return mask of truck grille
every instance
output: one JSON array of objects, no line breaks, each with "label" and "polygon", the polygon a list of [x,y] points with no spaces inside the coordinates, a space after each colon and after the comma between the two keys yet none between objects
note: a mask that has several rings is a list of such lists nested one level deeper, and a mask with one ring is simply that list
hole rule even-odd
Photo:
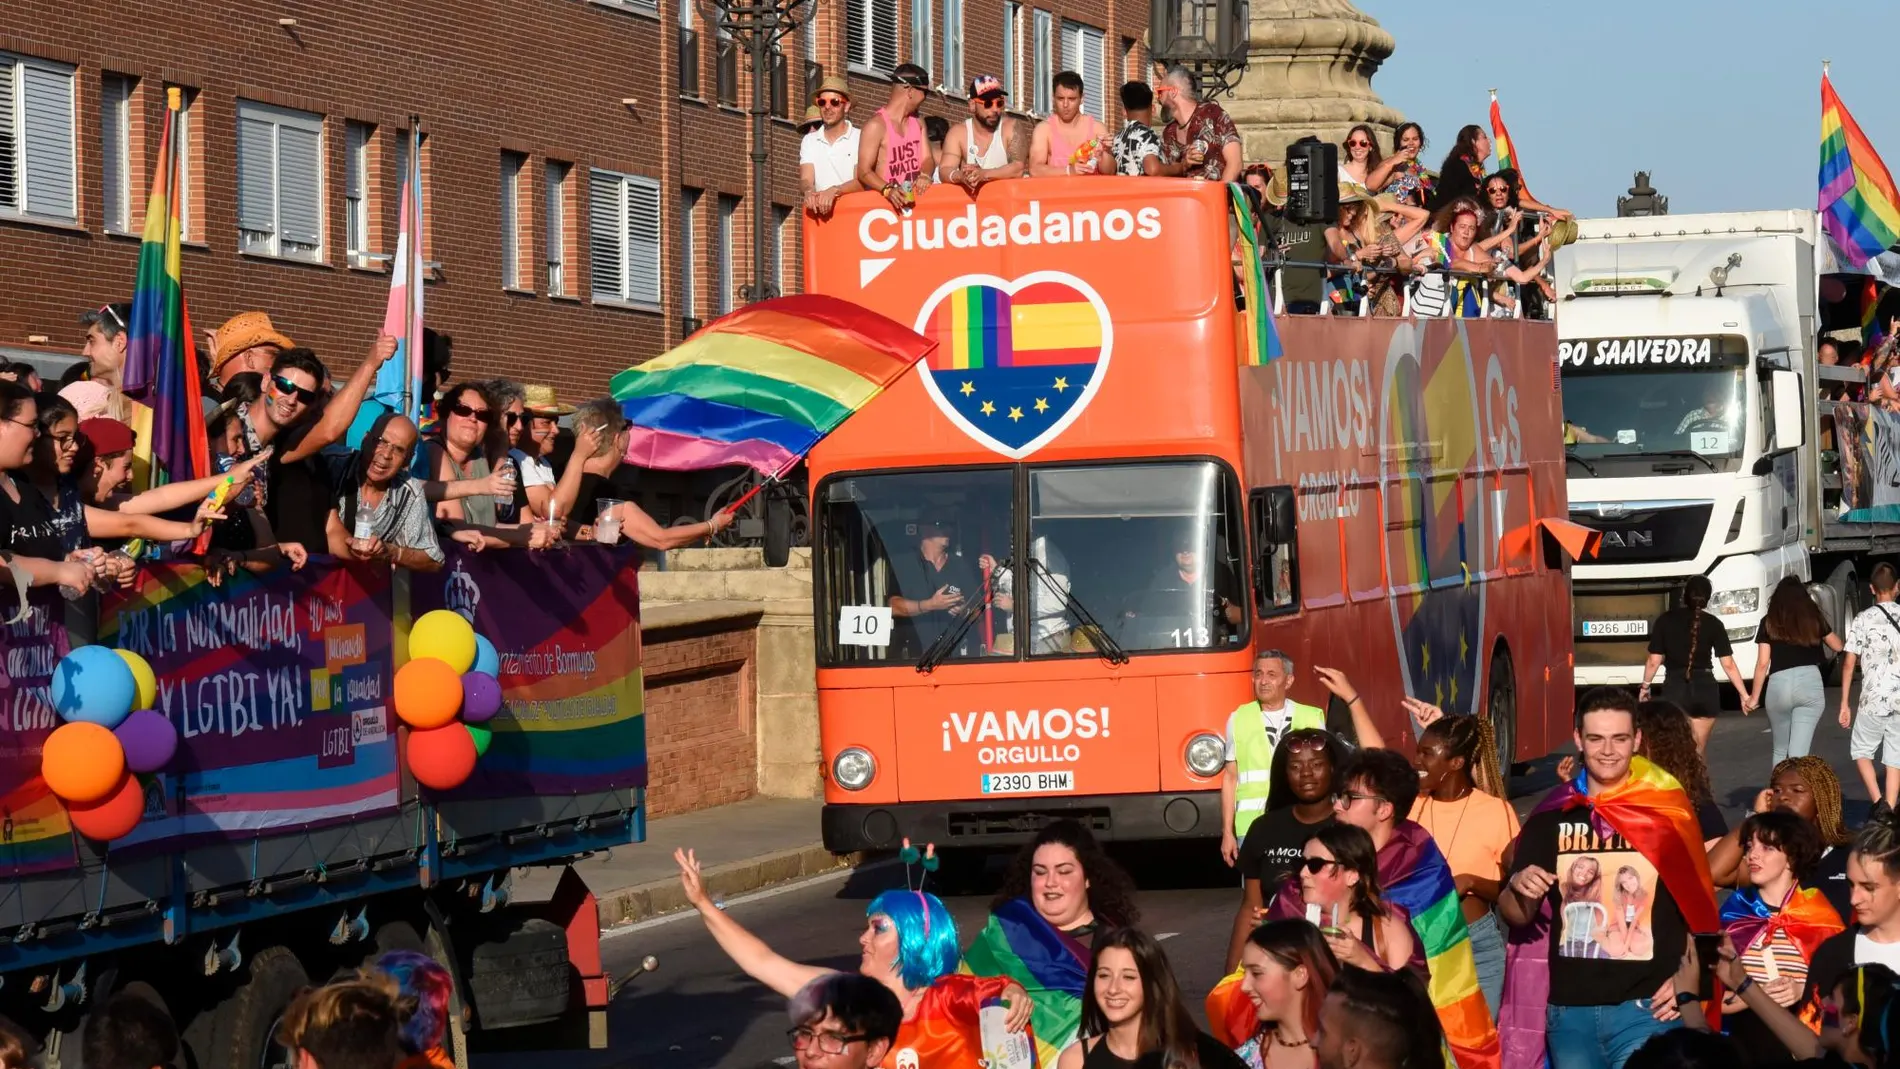
[{"label": "truck grille", "polygon": [[1619,510],[1608,516],[1596,508],[1582,508],[1571,511],[1571,520],[1602,531],[1603,535],[1599,553],[1590,563],[1602,563],[1686,561],[1695,558],[1704,542],[1713,508],[1713,501],[1675,503],[1645,508],[1637,502],[1626,512]]},{"label": "truck grille", "polygon": [[951,812],[948,821],[951,839],[1038,832],[1046,825],[1060,819],[1074,820],[1098,835],[1106,837],[1112,830],[1109,810],[1105,806],[1038,810]]}]

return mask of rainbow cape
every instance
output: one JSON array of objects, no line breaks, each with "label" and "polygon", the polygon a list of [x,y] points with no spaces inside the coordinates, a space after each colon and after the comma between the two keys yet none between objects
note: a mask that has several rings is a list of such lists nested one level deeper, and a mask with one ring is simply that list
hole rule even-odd
[{"label": "rainbow cape", "polygon": [[[1796,886],[1779,909],[1768,906],[1757,888],[1749,887],[1738,890],[1723,903],[1720,915],[1723,930],[1730,935],[1738,951],[1743,951],[1764,935],[1771,939],[1775,931],[1783,931],[1800,951],[1804,960],[1810,963],[1823,940],[1845,929],[1838,913],[1818,889]],[[1798,1015],[1810,1029],[1818,1034],[1821,1026],[1818,990],[1801,1005]]]},{"label": "rainbow cape", "polygon": [[182,283],[178,135],[178,119],[182,105],[181,90],[167,90],[168,108],[145,214],[132,307],[127,328],[127,352],[122,381],[124,395],[150,408],[149,434],[137,424],[144,415],[134,408],[135,452],[149,463],[149,486],[193,480],[210,473],[208,441],[201,405],[200,371]]},{"label": "rainbow cape", "polygon": [[1900,195],[1879,155],[1840,100],[1824,68],[1821,89],[1822,106],[1817,209],[1822,217],[1822,225],[1841,257],[1850,267],[1859,268],[1900,239]]},{"label": "rainbow cape", "polygon": [[[914,1066],[924,1069],[984,1069],[980,1035],[979,1012],[983,1006],[999,998],[1011,978],[1003,977],[981,978],[955,972],[939,978],[926,991],[913,1017],[900,1025],[896,1039],[882,1063],[885,1069]],[[1038,1050],[1038,1065],[1050,1064],[1042,1061]],[[1033,1039],[1033,1023],[1029,1030]]]},{"label": "rainbow cape", "polygon": [[613,376],[609,390],[633,426],[626,461],[640,466],[666,470],[690,470],[730,465],[748,465],[769,478],[778,478],[795,466],[814,444],[927,355],[936,344],[900,324],[851,302],[830,296],[806,295],[777,298],[753,304],[715,320],[674,350]]},{"label": "rainbow cape", "polygon": [[1090,948],[1047,922],[1025,898],[1011,900],[991,913],[987,923],[965,954],[958,971],[982,977],[1003,977],[1021,984],[1034,1004],[1032,1019],[1041,1063],[1051,1067],[1063,1048],[1075,1040],[1081,1018],[1081,998],[1089,976]]},{"label": "rainbow cape", "polygon": [[1285,354],[1272,316],[1271,301],[1259,239],[1255,228],[1252,208],[1241,183],[1232,183],[1230,187],[1231,204],[1238,233],[1237,248],[1241,260],[1239,269],[1247,308],[1240,313],[1243,338],[1239,348],[1241,365],[1246,366],[1263,366]]},{"label": "rainbow cape", "polygon": [[[1632,758],[1629,776],[1622,784],[1590,796],[1584,774],[1553,789],[1531,814],[1582,807],[1591,809],[1591,818],[1626,840],[1653,865],[1692,933],[1718,931],[1718,918],[1703,839],[1691,802],[1675,777],[1638,755]],[[1536,1069],[1545,1063],[1545,1026],[1549,992],[1550,901],[1545,898],[1535,924],[1508,932],[1505,994],[1498,1018],[1505,1069]]]}]

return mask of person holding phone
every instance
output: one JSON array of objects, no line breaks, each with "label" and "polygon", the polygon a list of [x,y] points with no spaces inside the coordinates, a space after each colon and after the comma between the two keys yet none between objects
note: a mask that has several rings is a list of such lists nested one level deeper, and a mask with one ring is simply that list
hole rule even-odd
[{"label": "person holding phone", "polygon": [[[1815,826],[1791,811],[1772,810],[1750,816],[1741,828],[1745,885],[1724,903],[1721,914],[1723,930],[1738,951],[1747,977],[1778,1005],[1792,1010],[1809,1030],[1818,1034],[1821,1026],[1820,1005],[1808,980],[1813,959],[1822,942],[1844,928],[1840,917],[1819,889],[1802,885],[1811,875],[1824,847]],[[1725,993],[1722,1009],[1724,1029],[1753,1052],[1772,1052],[1781,1057],[1795,1056],[1732,988]],[[1705,959],[1705,970],[1715,963]]]}]

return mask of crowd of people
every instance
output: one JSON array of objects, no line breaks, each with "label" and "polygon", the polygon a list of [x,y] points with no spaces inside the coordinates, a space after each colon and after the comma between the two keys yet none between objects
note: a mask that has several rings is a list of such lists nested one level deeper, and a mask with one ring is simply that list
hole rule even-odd
[{"label": "crowd of people", "polygon": [[928,72],[912,63],[895,67],[888,99],[860,127],[852,121],[851,86],[839,76],[822,81],[804,121],[800,168],[805,210],[826,218],[841,194],[874,189],[902,212],[931,184],[956,184],[973,195],[989,182],[1028,177],[1072,175],[1171,176],[1243,185],[1256,229],[1270,245],[1269,276],[1277,311],[1292,314],[1547,317],[1553,293],[1547,269],[1571,214],[1533,199],[1513,168],[1486,173],[1492,142],[1481,126],[1465,126],[1437,172],[1420,163],[1426,135],[1416,122],[1399,126],[1389,155],[1370,125],[1354,125],[1340,147],[1338,216],[1328,224],[1301,223],[1288,215],[1289,186],[1285,168],[1245,162],[1241,133],[1218,102],[1200,97],[1192,74],[1178,67],[1161,73],[1153,84],[1134,80],[1118,87],[1126,122],[1113,134],[1082,108],[1089,88],[1075,71],[1060,71],[1051,82],[1052,114],[1035,122],[1010,113],[1007,89],[995,75],[977,74],[965,86],[970,116],[957,123],[919,114],[931,91]]},{"label": "crowd of people", "polygon": [[[1254,697],[1230,719],[1224,854],[1244,878],[1219,983],[1206,998],[1204,1027],[1187,1008],[1165,951],[1142,927],[1136,886],[1080,823],[1051,822],[1013,860],[981,931],[965,946],[945,905],[922,887],[884,892],[868,905],[855,975],[789,961],[708,899],[692,852],[677,854],[686,896],[737,967],[791,1000],[793,1054],[803,1067],[1108,1067],[1302,1069],[1635,1069],[1787,1065],[1815,1061],[1890,1069],[1900,1065],[1900,871],[1900,818],[1883,806],[1857,831],[1845,825],[1840,782],[1822,758],[1780,754],[1743,822],[1731,828],[1715,803],[1692,709],[1706,687],[1688,671],[1671,671],[1666,701],[1607,686],[1583,694],[1574,719],[1578,756],[1565,760],[1560,783],[1519,819],[1486,721],[1408,698],[1403,711],[1419,733],[1412,759],[1386,749],[1349,678],[1313,668],[1346,711],[1328,715],[1287,698],[1296,665],[1276,650],[1258,656]],[[1664,656],[1720,662],[1691,607],[1686,648]],[[1888,567],[1875,578],[1883,613],[1900,583]]]},{"label": "crowd of people", "polygon": [[57,585],[75,597],[106,583],[131,584],[141,558],[201,560],[216,581],[240,569],[301,568],[313,552],[425,571],[441,568],[447,542],[470,548],[546,550],[570,541],[616,542],[623,538],[664,550],[709,537],[733,521],[725,512],[701,522],[662,527],[640,508],[623,468],[630,430],[617,402],[607,399],[564,405],[551,387],[498,379],[449,383],[451,340],[430,331],[424,341],[428,393],[421,423],[368,399],[379,369],[397,352],[397,340],[383,335],[348,377],[338,380],[313,350],[297,345],[261,311],[238,314],[206,337],[202,412],[212,470],[203,477],[146,488],[152,410],[123,391],[130,306],[113,302],[86,313],[86,356],[58,383],[45,383],[29,364],[0,365],[0,549],[17,585]]}]

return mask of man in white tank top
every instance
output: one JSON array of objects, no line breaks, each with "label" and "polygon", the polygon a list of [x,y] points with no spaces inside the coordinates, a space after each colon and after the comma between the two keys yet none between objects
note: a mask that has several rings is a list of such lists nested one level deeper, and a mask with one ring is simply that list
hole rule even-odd
[{"label": "man in white tank top", "polygon": [[968,87],[970,118],[951,127],[945,139],[940,161],[941,181],[961,185],[974,194],[984,183],[992,180],[1024,177],[1032,132],[1029,124],[1006,115],[1006,90],[994,75],[980,74],[971,79]]}]

